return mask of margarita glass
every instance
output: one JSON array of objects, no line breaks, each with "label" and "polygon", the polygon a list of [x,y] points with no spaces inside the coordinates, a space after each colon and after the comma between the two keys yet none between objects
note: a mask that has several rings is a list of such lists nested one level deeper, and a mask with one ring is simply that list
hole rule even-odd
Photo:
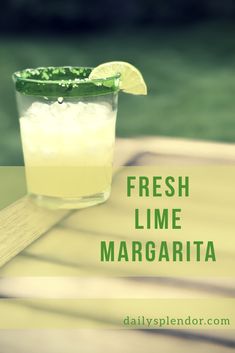
[{"label": "margarita glass", "polygon": [[28,192],[33,199],[42,206],[57,208],[81,208],[104,202],[109,197],[111,188],[113,154],[115,138],[115,130],[120,74],[98,79],[88,79],[93,68],[85,67],[49,67],[45,68],[28,69],[17,72],[13,74],[16,91],[25,166]]}]

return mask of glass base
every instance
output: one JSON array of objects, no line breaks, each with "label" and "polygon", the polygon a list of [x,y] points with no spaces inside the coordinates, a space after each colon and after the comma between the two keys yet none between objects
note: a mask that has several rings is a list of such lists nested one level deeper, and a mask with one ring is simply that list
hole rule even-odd
[{"label": "glass base", "polygon": [[84,196],[79,198],[60,198],[41,195],[31,194],[29,196],[38,206],[51,209],[79,209],[88,207],[96,205],[104,202],[109,198],[110,194],[110,189],[108,190],[103,192],[88,196]]}]

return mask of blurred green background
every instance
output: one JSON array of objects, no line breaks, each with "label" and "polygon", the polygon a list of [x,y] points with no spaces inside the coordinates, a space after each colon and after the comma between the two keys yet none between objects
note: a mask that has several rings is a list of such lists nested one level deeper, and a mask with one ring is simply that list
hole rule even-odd
[{"label": "blurred green background", "polygon": [[231,142],[235,139],[235,2],[229,0],[219,1],[167,0],[163,1],[141,0],[120,0],[115,3],[108,0],[97,1],[91,0],[87,4],[83,1],[67,0],[66,2],[58,0],[50,0],[43,6],[39,0],[4,0],[0,18],[0,79],[0,165],[18,165],[23,163],[14,90],[11,76],[14,71],[24,68],[51,65],[68,65],[95,66],[103,62],[114,60],[127,61],[137,66],[143,74],[150,92],[147,97],[120,94],[117,128],[117,135],[128,137],[147,135],[173,136],[197,139]]}]

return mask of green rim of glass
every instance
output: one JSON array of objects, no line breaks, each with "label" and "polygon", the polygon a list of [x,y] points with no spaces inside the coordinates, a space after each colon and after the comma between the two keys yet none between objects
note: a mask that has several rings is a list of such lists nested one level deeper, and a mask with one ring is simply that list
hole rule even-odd
[{"label": "green rim of glass", "polygon": [[18,71],[13,74],[13,80],[15,84],[16,91],[28,96],[52,97],[56,98],[61,97],[73,97],[90,96],[103,95],[119,91],[120,75],[119,73],[111,77],[96,79],[89,79],[89,75],[93,69],[92,67],[80,67],[64,66],[62,67],[45,67],[31,68]]}]

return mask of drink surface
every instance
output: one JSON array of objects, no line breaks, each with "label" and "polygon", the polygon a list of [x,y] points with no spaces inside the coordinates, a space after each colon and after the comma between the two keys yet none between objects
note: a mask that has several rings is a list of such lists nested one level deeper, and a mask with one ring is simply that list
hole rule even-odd
[{"label": "drink surface", "polygon": [[67,102],[59,100],[50,104],[39,102],[34,102],[20,118],[20,123],[22,140],[28,187],[30,193],[58,197],[66,197],[73,198],[86,196],[102,192],[110,188],[112,169],[113,152],[115,136],[116,111],[113,110],[110,104],[103,102]]}]

